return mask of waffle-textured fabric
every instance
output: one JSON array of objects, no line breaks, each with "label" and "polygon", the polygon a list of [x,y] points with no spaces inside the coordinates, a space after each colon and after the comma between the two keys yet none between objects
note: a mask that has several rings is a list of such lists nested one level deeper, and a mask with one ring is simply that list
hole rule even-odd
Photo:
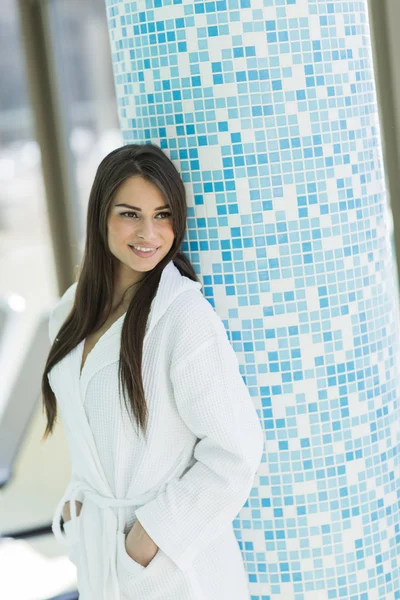
[{"label": "waffle-textured fabric", "polygon": [[[84,340],[52,368],[48,376],[65,430],[71,459],[72,477],[55,511],[52,527],[57,540],[66,545],[69,557],[76,566],[80,600],[249,600],[248,579],[232,523],[249,496],[264,448],[264,436],[258,416],[239,369],[238,361],[220,318],[201,292],[201,284],[183,276],[172,261],[164,268],[150,311],[143,345],[142,376],[149,416],[147,440],[134,428],[118,391],[118,369],[121,333],[126,313],[111,325],[89,353],[80,375]],[[154,557],[146,567],[132,559],[125,549],[125,535],[137,519],[159,548]],[[72,307],[77,282],[68,288],[51,313],[48,334],[52,343]],[[60,521],[63,506],[68,499],[71,503],[72,517],[61,532]],[[76,499],[83,503],[79,517],[74,510]]]}]

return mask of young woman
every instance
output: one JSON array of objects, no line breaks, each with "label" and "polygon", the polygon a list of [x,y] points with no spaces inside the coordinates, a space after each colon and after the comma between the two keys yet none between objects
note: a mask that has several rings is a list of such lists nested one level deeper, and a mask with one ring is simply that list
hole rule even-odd
[{"label": "young woman", "polygon": [[99,165],[89,198],[85,252],[78,280],[68,288],[51,313],[49,325],[51,347],[41,383],[47,422],[44,438],[53,432],[59,408],[71,457],[72,477],[56,509],[53,521],[53,532],[76,566],[80,600],[249,600],[247,576],[232,522],[248,498],[263,453],[263,432],[251,398],[239,370],[238,362],[221,319],[201,292],[202,287],[189,260],[180,251],[185,232],[187,207],[184,185],[173,163],[158,146],[131,144],[112,151]]}]

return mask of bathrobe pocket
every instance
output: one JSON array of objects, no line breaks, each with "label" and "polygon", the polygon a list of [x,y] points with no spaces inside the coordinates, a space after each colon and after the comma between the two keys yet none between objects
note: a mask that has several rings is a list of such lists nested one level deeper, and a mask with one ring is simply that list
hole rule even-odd
[{"label": "bathrobe pocket", "polygon": [[118,540],[117,538],[118,546],[117,551],[119,560],[121,565],[130,572],[139,574],[144,570],[150,568],[154,560],[158,559],[159,550],[147,566],[145,567],[133,559],[128,553],[126,549],[125,542],[125,537],[126,537],[124,532],[118,531]]},{"label": "bathrobe pocket", "polygon": [[178,600],[195,600],[198,596],[194,596],[187,575],[179,569],[167,555],[159,548],[156,554],[146,567],[132,559],[126,550],[125,543],[125,533],[121,531],[117,531],[117,565],[119,584],[122,596],[122,599],[135,597],[146,598],[146,600],[153,600],[161,598]]}]

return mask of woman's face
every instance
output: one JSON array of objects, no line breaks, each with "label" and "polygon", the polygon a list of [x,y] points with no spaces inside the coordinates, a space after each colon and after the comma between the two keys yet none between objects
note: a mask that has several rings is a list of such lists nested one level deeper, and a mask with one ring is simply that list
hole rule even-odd
[{"label": "woman's face", "polygon": [[[174,239],[171,211],[163,196],[156,186],[140,176],[128,177],[121,185],[115,195],[109,214],[107,223],[108,229],[108,240],[110,251],[120,261],[123,272],[123,277],[132,282],[139,281],[142,277],[141,273],[152,270],[171,249]],[[141,256],[135,253],[131,246],[151,247],[157,249]]]}]

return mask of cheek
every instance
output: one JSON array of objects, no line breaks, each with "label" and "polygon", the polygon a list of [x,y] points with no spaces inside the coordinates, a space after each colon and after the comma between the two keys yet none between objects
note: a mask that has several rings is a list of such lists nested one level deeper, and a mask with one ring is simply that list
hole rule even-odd
[{"label": "cheek", "polygon": [[126,221],[120,220],[112,220],[109,224],[109,236],[116,241],[123,239],[127,236],[129,236],[132,230],[132,225]]},{"label": "cheek", "polygon": [[165,234],[171,236],[169,237],[174,237],[174,231],[172,223],[169,223],[165,225]]}]

